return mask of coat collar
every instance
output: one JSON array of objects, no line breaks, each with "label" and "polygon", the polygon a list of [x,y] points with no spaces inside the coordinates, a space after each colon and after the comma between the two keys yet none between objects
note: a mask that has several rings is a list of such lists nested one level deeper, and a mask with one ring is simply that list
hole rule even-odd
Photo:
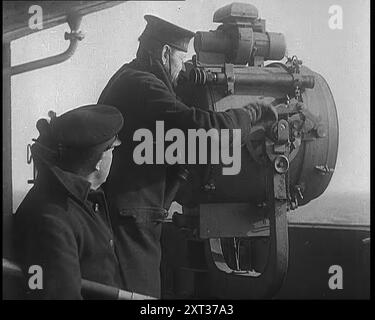
[{"label": "coat collar", "polygon": [[153,74],[166,85],[171,94],[175,95],[172,82],[169,75],[166,70],[162,65],[160,61],[154,58],[151,54],[146,52],[142,55],[139,55],[138,57],[128,64],[129,67],[140,71],[149,72]]},{"label": "coat collar", "polygon": [[49,169],[53,176],[69,193],[75,197],[80,201],[84,203],[87,199],[90,189],[91,185],[88,181],[81,177],[73,173],[65,171],[60,168],[56,166],[49,167]]},{"label": "coat collar", "polygon": [[44,150],[39,148],[37,143],[32,146],[32,154],[35,159],[40,162],[40,166],[37,181],[41,181],[47,180],[48,185],[50,183],[56,182],[60,185],[70,194],[78,200],[83,203],[87,200],[87,197],[90,191],[91,184],[86,180],[82,177],[78,175],[64,170],[58,167],[48,153],[47,155]]}]

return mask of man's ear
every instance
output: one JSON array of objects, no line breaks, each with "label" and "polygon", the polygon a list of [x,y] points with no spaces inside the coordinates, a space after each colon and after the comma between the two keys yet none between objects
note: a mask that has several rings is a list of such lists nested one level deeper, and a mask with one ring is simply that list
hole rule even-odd
[{"label": "man's ear", "polygon": [[162,63],[165,67],[169,63],[169,59],[171,50],[170,46],[166,44],[166,45],[163,46],[161,54],[162,55],[161,60],[162,58]]}]

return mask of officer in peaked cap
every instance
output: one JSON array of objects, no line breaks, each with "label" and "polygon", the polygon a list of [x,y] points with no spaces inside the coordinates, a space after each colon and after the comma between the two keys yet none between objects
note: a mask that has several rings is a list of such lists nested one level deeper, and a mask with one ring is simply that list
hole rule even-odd
[{"label": "officer in peaked cap", "polygon": [[180,27],[169,22],[152,15],[145,15],[145,19],[147,22],[146,28],[139,38],[140,41],[144,43],[155,41],[167,44],[179,51],[187,52],[189,43],[192,38],[195,34],[188,30]]},{"label": "officer in peaked cap", "polygon": [[[154,66],[156,73],[162,71],[167,73],[166,83],[173,91],[172,87],[176,85],[179,74],[181,70],[184,70],[184,64],[185,54],[187,53],[189,43],[195,33],[180,27],[153,15],[145,15],[145,19],[147,24],[145,29],[139,38],[140,44],[140,50],[138,50],[137,57],[140,61],[146,62],[151,57],[157,61],[161,61],[165,70],[156,70],[158,66]],[[148,62],[152,65],[154,62]]]},{"label": "officer in peaked cap", "polygon": [[161,285],[160,273],[161,251],[160,239],[161,233],[161,222],[171,204],[165,200],[170,198],[168,191],[176,178],[176,166],[146,164],[137,166],[133,159],[133,150],[138,144],[132,140],[135,131],[144,128],[155,131],[155,121],[163,121],[166,128],[178,128],[185,132],[189,129],[242,129],[242,141],[248,137],[252,125],[266,116],[275,112],[270,105],[260,101],[255,101],[241,109],[230,109],[224,112],[215,112],[188,106],[178,100],[174,91],[180,71],[184,71],[184,61],[189,43],[194,33],[155,16],[145,15],[147,26],[139,38],[139,46],[136,57],[133,61],[122,66],[109,81],[100,96],[99,103],[112,105],[118,108],[130,124],[118,133],[120,138],[124,143],[114,153],[113,167],[104,187],[109,202],[112,224],[118,243],[118,250],[121,268],[127,290],[136,291],[143,294],[159,297]]},{"label": "officer in peaked cap", "polygon": [[51,112],[51,120],[41,119],[37,122],[39,137],[32,146],[32,154],[38,173],[35,183],[22,202],[15,215],[16,237],[15,241],[18,259],[26,276],[31,265],[41,266],[43,273],[43,290],[31,290],[28,296],[33,299],[82,299],[81,286],[82,279],[89,280],[121,288],[123,287],[118,258],[115,252],[114,237],[112,233],[105,196],[100,187],[107,177],[111,166],[113,149],[121,144],[117,136],[123,125],[123,117],[117,108],[105,105],[88,105],[71,110],[57,117]]}]

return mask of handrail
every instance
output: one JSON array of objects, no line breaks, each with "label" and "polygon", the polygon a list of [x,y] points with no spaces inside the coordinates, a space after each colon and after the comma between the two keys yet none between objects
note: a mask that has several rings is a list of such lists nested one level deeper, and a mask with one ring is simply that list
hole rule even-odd
[{"label": "handrail", "polygon": [[[156,300],[156,298],[149,296],[127,291],[114,287],[107,285],[101,284],[90,280],[82,279],[82,287],[81,291],[83,296],[89,296],[96,299],[124,300]],[[14,263],[8,260],[3,258],[3,275],[14,277],[20,279],[24,278],[22,271],[20,267]]]},{"label": "handrail", "polygon": [[70,34],[66,32],[64,38],[70,41],[68,49],[64,52],[60,54],[54,56],[33,61],[14,66],[12,66],[10,71],[12,76],[18,74],[27,72],[42,68],[61,63],[67,60],[74,54],[76,50],[78,45],[78,41],[81,41],[84,37],[83,33],[78,30],[82,20],[82,16],[75,14],[68,17],[67,21],[71,30]]}]

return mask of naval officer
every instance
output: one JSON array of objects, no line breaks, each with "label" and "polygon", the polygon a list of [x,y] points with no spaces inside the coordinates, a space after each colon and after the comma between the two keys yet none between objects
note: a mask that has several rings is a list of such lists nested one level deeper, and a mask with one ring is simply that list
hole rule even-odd
[{"label": "naval officer", "polygon": [[225,112],[215,112],[187,106],[178,100],[174,91],[180,71],[184,69],[184,60],[188,49],[188,45],[194,33],[155,16],[146,15],[147,26],[139,38],[139,47],[135,59],[121,67],[111,78],[101,94],[99,103],[116,106],[127,120],[127,125],[119,134],[120,139],[126,142],[115,151],[113,166],[104,188],[110,204],[110,213],[115,235],[118,241],[120,265],[125,281],[126,289],[160,298],[161,222],[167,212],[166,193],[173,179],[173,167],[160,164],[137,165],[133,158],[133,151],[138,142],[133,142],[133,133],[140,128],[145,128],[155,132],[155,121],[164,121],[166,128],[179,128],[185,132],[189,129],[242,129],[242,139],[246,139],[252,125],[269,117],[275,119],[277,115],[273,107],[261,101],[256,101],[239,109],[232,109]]}]

